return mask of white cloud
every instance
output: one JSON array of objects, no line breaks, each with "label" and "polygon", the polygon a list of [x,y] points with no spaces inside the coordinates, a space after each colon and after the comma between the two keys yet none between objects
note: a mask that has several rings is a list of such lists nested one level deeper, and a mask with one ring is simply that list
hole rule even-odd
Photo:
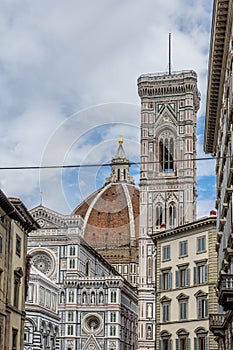
[{"label": "white cloud", "polygon": [[[144,2],[137,0],[128,0],[120,2],[115,0],[83,1],[71,0],[67,2],[59,0],[43,1],[2,0],[1,5],[0,22],[1,40],[0,63],[0,97],[1,115],[0,148],[2,165],[37,165],[41,160],[54,164],[60,161],[86,161],[82,154],[88,154],[88,161],[101,161],[106,158],[111,158],[115,146],[104,149],[85,139],[85,133],[91,128],[118,121],[133,125],[135,129],[114,126],[101,130],[100,144],[107,137],[114,139],[119,130],[128,141],[132,138],[137,145],[138,129],[140,122],[140,116],[136,110],[122,115],[125,110],[109,108],[109,114],[101,114],[102,110],[95,110],[95,114],[87,114],[76,124],[71,124],[73,129],[69,130],[60,127],[70,114],[94,105],[115,102],[127,102],[140,105],[136,84],[138,76],[143,73],[164,71],[168,70],[168,32],[172,31],[172,66],[173,70],[194,69],[198,72],[199,88],[202,94],[202,105],[199,115],[203,115],[205,108],[206,79],[212,2],[195,1],[195,6],[191,0],[148,0]],[[1,188],[9,195],[18,195],[30,206],[37,203],[40,193],[39,176],[37,171],[11,172],[0,171]],[[46,185],[43,189],[43,196],[52,208],[63,208],[64,195],[60,196],[56,187],[64,187],[58,173],[43,172]],[[135,157],[139,147],[127,141],[125,144],[128,157]],[[44,154],[56,134],[60,138],[45,160]],[[86,140],[84,144],[78,147],[76,155],[75,145],[80,137]],[[100,156],[99,151],[105,152],[105,157]],[[199,176],[204,174],[202,169]]]},{"label": "white cloud", "polygon": [[212,159],[202,160],[197,162],[197,176],[199,180],[202,177],[215,176],[216,160],[209,154],[206,155],[204,152],[203,147],[203,135],[198,135],[197,138],[197,146],[196,144],[197,150],[198,158],[210,158]]},{"label": "white cloud", "polygon": [[205,216],[209,216],[211,210],[216,210],[215,207],[215,200],[213,199],[207,199],[205,200],[201,200],[198,202],[197,213],[197,218],[200,218]]}]

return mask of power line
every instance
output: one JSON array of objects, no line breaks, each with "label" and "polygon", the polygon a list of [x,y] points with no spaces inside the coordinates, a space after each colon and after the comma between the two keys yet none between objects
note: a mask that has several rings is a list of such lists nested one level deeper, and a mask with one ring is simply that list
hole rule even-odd
[{"label": "power line", "polygon": [[[54,165],[30,166],[4,167],[0,167],[0,170],[27,170],[58,169],[80,168],[99,167],[103,167],[115,165],[122,165],[127,163],[125,162],[116,162],[112,163],[103,163],[83,164],[63,165]],[[173,163],[192,161],[199,161],[216,160],[216,156],[211,156],[213,157],[209,157],[203,158],[205,157],[195,158],[173,160]],[[154,164],[158,164],[162,162],[158,161],[150,161],[142,162],[138,161],[140,162],[127,162],[128,165],[139,165]],[[228,156],[224,157],[218,157],[218,159],[225,158],[231,158],[231,156]]]}]

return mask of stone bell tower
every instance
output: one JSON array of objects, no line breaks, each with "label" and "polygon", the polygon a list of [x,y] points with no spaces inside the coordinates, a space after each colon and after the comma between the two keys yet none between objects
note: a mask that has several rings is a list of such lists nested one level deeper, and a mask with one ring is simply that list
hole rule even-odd
[{"label": "stone bell tower", "polygon": [[154,245],[149,238],[150,234],[163,228],[167,229],[179,226],[192,221],[196,219],[196,115],[199,108],[200,97],[197,87],[197,74],[193,71],[182,71],[177,73],[163,74],[149,74],[141,75],[138,79],[138,92],[141,99],[141,164],[140,187],[140,221],[139,244],[139,349],[154,349],[155,333],[155,298],[154,294],[156,289],[154,275]]}]

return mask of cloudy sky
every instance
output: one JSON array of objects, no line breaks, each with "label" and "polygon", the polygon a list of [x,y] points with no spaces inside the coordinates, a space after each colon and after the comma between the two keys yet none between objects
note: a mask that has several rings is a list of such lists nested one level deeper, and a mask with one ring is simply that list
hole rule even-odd
[{"label": "cloudy sky", "polygon": [[[212,0],[122,0],[91,0],[87,1],[73,0],[33,0],[0,0],[0,40],[1,44],[0,59],[0,93],[1,121],[0,136],[1,168],[8,167],[65,164],[96,164],[109,162],[116,152],[118,138],[121,133],[124,138],[124,147],[129,159],[135,162],[139,161],[140,101],[137,92],[137,79],[140,74],[151,72],[166,72],[168,68],[168,33],[172,31],[172,71],[192,69],[198,73],[198,84],[202,97],[201,107],[198,114],[198,156],[203,157],[203,133],[205,113],[206,82],[212,7]],[[91,168],[62,170],[0,170],[0,187],[9,196],[19,196],[29,209],[38,205],[42,199],[44,205],[61,212],[68,213],[86,196],[104,183],[103,178],[109,175],[109,169],[97,166]],[[207,214],[214,206],[215,190],[214,161],[198,162],[198,217]],[[134,166],[133,173],[138,182],[139,168]]]}]

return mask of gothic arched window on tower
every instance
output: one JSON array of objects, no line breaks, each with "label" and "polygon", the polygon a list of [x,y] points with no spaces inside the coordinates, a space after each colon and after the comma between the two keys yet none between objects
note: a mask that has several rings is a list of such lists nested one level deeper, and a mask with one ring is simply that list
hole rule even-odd
[{"label": "gothic arched window on tower", "polygon": [[117,180],[120,181],[120,169],[118,169],[117,172]]},{"label": "gothic arched window on tower", "polygon": [[174,202],[171,202],[169,205],[168,211],[169,217],[169,226],[171,227],[175,227],[176,225],[177,217],[176,206]]},{"label": "gothic arched window on tower", "polygon": [[155,225],[158,227],[160,227],[163,222],[162,208],[162,204],[160,203],[158,203],[155,208]]},{"label": "gothic arched window on tower", "polygon": [[173,172],[174,170],[174,142],[173,138],[165,137],[167,138],[161,138],[159,144],[159,160],[162,172]]}]

